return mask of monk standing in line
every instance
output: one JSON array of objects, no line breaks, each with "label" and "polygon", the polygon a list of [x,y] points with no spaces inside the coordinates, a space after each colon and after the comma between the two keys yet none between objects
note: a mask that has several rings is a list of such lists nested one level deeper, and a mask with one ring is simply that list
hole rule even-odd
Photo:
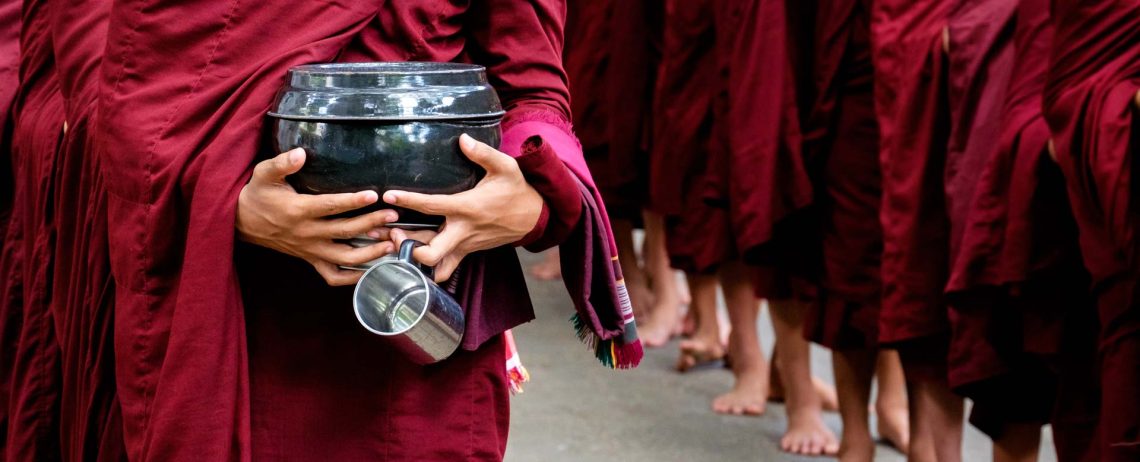
[{"label": "monk standing in line", "polygon": [[871,40],[876,114],[879,120],[883,194],[880,216],[883,227],[884,248],[882,259],[883,297],[879,320],[879,344],[899,351],[906,377],[910,414],[910,461],[960,461],[963,402],[948,386],[946,361],[950,331],[943,293],[949,272],[950,256],[950,229],[944,181],[949,129],[946,88],[946,61],[943,32],[953,2],[937,0],[876,0],[871,7]]},{"label": "monk standing in line", "polygon": [[1140,246],[1135,235],[1140,224],[1140,210],[1137,205],[1136,158],[1140,133],[1137,123],[1140,85],[1140,0],[1060,0],[1052,2],[1052,21],[1055,29],[1044,93],[1044,114],[1052,131],[1057,161],[1064,173],[1072,209],[1078,225],[1083,259],[1092,276],[1092,292],[1097,301],[1100,328],[1098,344],[1101,392],[1101,408],[1096,447],[1101,461],[1140,461],[1140,361],[1140,298],[1136,297],[1140,279]]},{"label": "monk standing in line", "polygon": [[993,439],[994,461],[1038,461],[1042,425],[1051,424],[1059,461],[1098,460],[1091,444],[1097,420],[1098,382],[1095,378],[1095,310],[1088,290],[1090,278],[1081,261],[1076,224],[1067,202],[1064,178],[1047,149],[1050,134],[1042,114],[1042,96],[1052,35],[1048,0],[1020,0],[1014,13],[1004,8],[977,16],[985,21],[950,32],[952,53],[956,36],[972,39],[960,46],[977,50],[976,56],[1002,56],[986,47],[1000,47],[1001,40],[1013,40],[1013,71],[998,121],[977,119],[977,131],[993,129],[982,124],[998,124],[998,139],[986,133],[970,140],[991,147],[969,208],[948,290],[953,331],[949,362],[951,383],[959,393],[973,400],[970,422]]},{"label": "monk standing in line", "polygon": [[8,390],[2,403],[7,419],[3,437],[3,459],[7,462],[56,460],[60,459],[59,436],[59,352],[51,310],[51,275],[55,236],[52,191],[55,186],[56,162],[64,129],[64,105],[55,68],[50,24],[52,11],[47,1],[24,1],[20,21],[19,84],[12,107],[11,156],[14,194],[12,210],[3,242],[5,248],[0,258],[0,274],[5,275],[0,291],[0,347],[6,363],[1,365]]},{"label": "monk standing in line", "polygon": [[[685,371],[699,364],[721,360],[726,354],[717,313],[717,290],[723,287],[727,304],[752,309],[758,305],[750,282],[737,271],[724,270],[737,260],[725,209],[706,205],[700,194],[713,144],[714,103],[718,87],[714,17],[717,0],[667,0],[663,36],[662,62],[654,102],[654,133],[668,134],[668,141],[654,143],[650,165],[650,209],[664,217],[668,253],[671,266],[684,271],[691,298],[689,310],[694,322],[694,331],[690,338],[681,341],[677,369]],[[724,394],[713,401],[712,408],[718,412],[736,414],[759,414],[764,412],[766,389]],[[766,378],[767,362],[760,356],[762,370]]]},{"label": "monk standing in line", "polygon": [[[628,304],[622,302],[621,274],[604,209],[570,126],[568,91],[561,63],[565,2],[550,0],[492,0],[467,4],[448,1],[363,3],[358,2],[244,3],[143,0],[112,5],[95,132],[107,188],[111,261],[116,283],[115,359],[126,446],[131,460],[500,460],[506,447],[510,396],[503,366],[504,330],[534,318],[513,244],[540,250],[561,243],[563,266],[582,269],[566,280],[578,314],[579,334],[597,347],[594,354],[613,367],[633,367],[642,355]],[[449,197],[397,191],[301,196],[284,179],[306,163],[303,149],[274,154],[263,145],[267,109],[291,66],[332,61],[456,61],[483,64],[505,107],[501,152],[464,135],[459,149],[489,172],[475,189]],[[377,229],[398,219],[390,209],[346,219],[325,219],[329,215],[382,201],[446,217],[446,226],[415,252],[416,260],[436,267],[437,281],[446,280],[462,265],[454,282],[456,298],[466,311],[467,327],[459,352],[433,366],[418,366],[360,327],[351,313],[351,286],[361,275],[336,266],[365,262],[390,252],[406,233]],[[369,232],[393,240],[358,249],[335,243],[335,239]]]},{"label": "monk standing in line", "polygon": [[[812,265],[816,260],[810,253],[815,229],[805,210],[813,201],[811,184],[802,158],[793,59],[799,43],[789,37],[788,16],[784,1],[756,0],[725,0],[717,5],[715,21],[722,92],[718,97],[715,143],[722,143],[723,149],[714,149],[702,197],[727,210],[735,248],[741,257],[737,264],[723,269],[754,281],[757,296],[768,300],[776,338],[772,370],[778,369],[787,407],[788,429],[781,441],[783,451],[811,455],[836,454],[839,442],[822,421],[823,399],[811,376],[809,343],[803,338],[804,317],[814,293]],[[759,306],[742,304],[728,313],[733,327],[728,343],[737,380],[732,396],[751,401],[770,392],[763,370],[756,326]],[[802,8],[797,2],[787,5]]]},{"label": "monk standing in line", "polygon": [[869,409],[872,379],[878,377],[879,387],[876,408],[879,435],[906,454],[909,442],[905,383],[897,355],[878,348],[878,325],[881,294],[880,263],[882,248],[882,230],[878,219],[881,199],[881,180],[878,156],[879,136],[873,97],[873,71],[870,54],[870,0],[818,0],[809,18],[810,38],[801,32],[793,35],[812,44],[814,52],[803,66],[808,68],[797,92],[804,93],[804,156],[808,160],[815,187],[814,213],[820,214],[822,266],[817,297],[807,318],[807,338],[831,349],[843,429],[838,459],[848,461],[870,461],[874,454],[874,442],[869,426]]}]

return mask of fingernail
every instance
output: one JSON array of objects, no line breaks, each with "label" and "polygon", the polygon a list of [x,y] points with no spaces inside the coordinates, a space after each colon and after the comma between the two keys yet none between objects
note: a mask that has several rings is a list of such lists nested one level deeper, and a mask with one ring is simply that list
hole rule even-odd
[{"label": "fingernail", "polygon": [[384,194],[384,202],[392,204],[396,204],[398,200],[398,195],[394,192],[389,191]]},{"label": "fingernail", "polygon": [[399,214],[395,212],[392,212],[386,215],[386,222],[390,223],[392,222],[396,222],[399,218]]},{"label": "fingernail", "polygon": [[375,202],[378,198],[377,192],[369,190],[360,192],[360,197],[363,203],[368,204]]},{"label": "fingernail", "polygon": [[465,150],[471,150],[475,148],[476,142],[472,137],[465,133],[461,135],[459,140],[462,148]]},{"label": "fingernail", "polygon": [[379,230],[372,230],[367,233],[368,238],[369,237],[374,239],[378,239],[382,236]]},{"label": "fingernail", "polygon": [[288,157],[290,165],[294,165],[302,161],[305,154],[303,148],[296,148],[291,150]]}]

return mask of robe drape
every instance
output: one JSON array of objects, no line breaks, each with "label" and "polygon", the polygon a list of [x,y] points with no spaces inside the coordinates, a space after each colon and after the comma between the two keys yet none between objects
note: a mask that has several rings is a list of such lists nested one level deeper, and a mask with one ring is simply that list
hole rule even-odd
[{"label": "robe drape", "polygon": [[556,1],[499,0],[487,2],[381,2],[373,4],[331,1],[278,4],[222,4],[202,0],[176,3],[141,0],[112,6],[96,129],[108,199],[111,264],[116,283],[115,357],[126,444],[132,460],[241,460],[501,458],[505,445],[508,409],[500,332],[534,317],[514,249],[505,247],[468,256],[460,270],[456,297],[467,310],[467,333],[458,356],[435,366],[415,367],[358,327],[350,311],[351,288],[330,288],[302,261],[234,241],[233,219],[237,196],[256,158],[272,155],[263,143],[265,113],[289,66],[332,61],[465,61],[483,64],[507,111],[502,151],[518,156],[523,139],[540,133],[585,185],[593,187],[576,141],[568,131],[568,97],[561,62],[564,3]]},{"label": "robe drape", "polygon": [[12,163],[15,193],[0,262],[0,274],[5,275],[0,296],[0,341],[4,363],[0,365],[8,388],[0,404],[6,407],[6,422],[0,421],[0,428],[5,431],[4,456],[5,461],[51,461],[60,459],[58,426],[59,368],[59,353],[49,307],[51,286],[52,256],[55,237],[52,208],[54,176],[64,121],[64,109],[54,65],[49,6],[46,1],[25,1],[21,11],[19,84],[13,104]]},{"label": "robe drape", "polygon": [[714,22],[716,1],[668,0],[666,4],[662,46],[662,59],[657,80],[654,101],[653,132],[668,138],[652,145],[649,174],[649,208],[665,216],[667,247],[672,266],[690,273],[711,272],[720,263],[735,257],[735,250],[726,210],[706,204],[700,193],[713,145],[714,101],[718,93],[716,30]]},{"label": "robe drape", "polygon": [[51,32],[68,125],[56,171],[56,189],[53,193],[56,236],[53,264],[51,308],[61,355],[60,448],[65,460],[125,460],[121,417],[115,391],[113,352],[113,312],[114,286],[110,271],[106,213],[106,194],[99,168],[99,157],[93,149],[91,126],[98,94],[101,60],[106,43],[107,17],[112,2],[106,0],[52,1]]},{"label": "robe drape", "polygon": [[[5,244],[7,235],[7,223],[13,207],[14,182],[11,146],[12,128],[11,107],[19,81],[19,40],[21,19],[20,0],[7,0],[0,3],[0,264],[6,276],[10,267],[7,262],[13,258],[15,249]],[[0,315],[0,455],[5,452],[8,423],[8,403],[11,366],[14,359],[15,349],[14,345],[15,301],[11,297],[17,295],[8,291],[9,279],[7,275],[0,283]]]},{"label": "robe drape", "polygon": [[[875,106],[880,128],[880,156],[883,196],[880,218],[883,228],[882,280],[883,294],[879,323],[879,341],[889,344],[948,335],[947,313],[942,296],[949,270],[949,228],[943,179],[948,137],[949,117],[946,105],[946,59],[942,49],[941,33],[952,2],[936,0],[880,0],[873,3],[871,19]],[[944,349],[941,340],[934,344]]]},{"label": "robe drape", "polygon": [[1138,222],[1134,159],[1137,149],[1137,126],[1135,96],[1140,87],[1140,2],[1133,0],[1106,0],[1084,1],[1059,0],[1052,3],[1055,32],[1044,94],[1044,114],[1052,132],[1059,164],[1065,176],[1070,202],[1079,229],[1082,257],[1092,277],[1092,291],[1097,300],[1100,329],[1099,354],[1102,401],[1099,428],[1101,460],[1140,460],[1140,372],[1140,309],[1136,292],[1140,277],[1140,250],[1135,237]]},{"label": "robe drape", "polygon": [[949,362],[950,384],[974,402],[970,422],[993,437],[1000,436],[1005,423],[1051,423],[1061,460],[1077,460],[1086,452],[1096,421],[1097,381],[1088,378],[1095,375],[1095,314],[1088,291],[1089,278],[1080,260],[1076,225],[1068,206],[1063,175],[1046,150],[1050,134],[1041,112],[1041,99],[1052,34],[1047,0],[1021,0],[1008,26],[1015,24],[1013,69],[1002,110],[998,141],[984,138],[994,146],[986,157],[962,231],[961,240],[948,287],[953,333]]},{"label": "robe drape", "polygon": [[870,2],[857,0],[819,0],[816,6],[813,29],[814,52],[810,66],[810,88],[806,93],[814,96],[804,122],[804,154],[812,166],[815,200],[822,226],[821,247],[822,271],[818,301],[808,314],[805,325],[806,336],[811,340],[834,349],[871,348],[877,346],[882,242],[882,232],[878,217],[881,199],[878,126],[874,110],[873,81],[870,52]]}]

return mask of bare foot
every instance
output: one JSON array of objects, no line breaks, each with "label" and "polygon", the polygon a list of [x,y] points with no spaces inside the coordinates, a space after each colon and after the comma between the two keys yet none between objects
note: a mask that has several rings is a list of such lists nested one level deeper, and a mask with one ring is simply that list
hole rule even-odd
[{"label": "bare foot", "polygon": [[739,375],[732,390],[715,398],[712,403],[712,408],[714,412],[721,414],[757,416],[761,415],[765,412],[767,389],[766,379],[762,374],[756,373]]},{"label": "bare foot", "polygon": [[662,321],[660,313],[653,313],[645,317],[645,322],[638,326],[638,333],[644,347],[651,348],[657,348],[665,345],[672,338],[673,326],[675,321],[671,319]]},{"label": "bare foot", "polygon": [[908,409],[904,406],[892,408],[884,408],[880,406],[876,409],[877,419],[877,431],[880,437],[902,453],[907,454],[909,450],[909,436]]},{"label": "bare foot", "polygon": [[680,355],[676,367],[678,371],[683,373],[699,365],[723,360],[725,356],[725,348],[721,345],[715,342],[708,342],[707,340],[694,338],[686,340],[680,341]]},{"label": "bare foot", "polygon": [[640,281],[627,278],[626,281],[631,304],[633,308],[635,319],[647,318],[649,315],[646,310],[654,303],[653,294],[643,278]]},{"label": "bare foot", "polygon": [[781,449],[786,452],[794,454],[815,456],[824,455],[833,456],[837,454],[839,449],[839,443],[835,435],[823,422],[820,412],[813,408],[809,408],[796,411],[789,410],[788,419],[788,429],[780,441]]},{"label": "bare foot", "polygon": [[870,438],[848,439],[845,435],[839,451],[837,457],[840,462],[869,462],[874,459],[875,449],[874,443]]},{"label": "bare foot", "polygon": [[[838,399],[835,389],[818,377],[813,376],[812,379],[813,386],[820,400],[822,410],[829,412],[838,412]],[[785,394],[778,367],[773,367],[770,377],[770,390],[768,400],[777,403],[783,403],[785,398]]]},{"label": "bare foot", "polygon": [[695,333],[697,324],[695,310],[691,307],[687,310],[679,327],[680,331],[678,335],[689,337]]},{"label": "bare foot", "polygon": [[546,253],[543,260],[531,267],[531,274],[538,280],[544,281],[561,279],[561,272],[559,250],[555,248]]}]

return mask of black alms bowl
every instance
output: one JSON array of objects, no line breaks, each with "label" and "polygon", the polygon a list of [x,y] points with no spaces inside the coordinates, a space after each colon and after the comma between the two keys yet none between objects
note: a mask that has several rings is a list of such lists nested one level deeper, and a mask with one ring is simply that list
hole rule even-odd
[{"label": "black alms bowl", "polygon": [[[452,194],[472,188],[483,177],[484,171],[459,151],[458,138],[464,133],[497,148],[501,135],[500,126],[503,110],[481,66],[452,63],[402,63],[360,63],[299,66],[290,70],[289,85],[282,89],[271,112],[273,136],[278,153],[302,146],[307,154],[306,165],[288,180],[300,192],[310,194],[344,193],[371,189],[382,195],[385,191],[395,189],[434,194]],[[428,216],[408,210],[396,209],[400,214],[399,226],[410,227],[436,226],[442,222],[442,217]],[[352,213],[357,214],[388,207],[379,203]]]}]

